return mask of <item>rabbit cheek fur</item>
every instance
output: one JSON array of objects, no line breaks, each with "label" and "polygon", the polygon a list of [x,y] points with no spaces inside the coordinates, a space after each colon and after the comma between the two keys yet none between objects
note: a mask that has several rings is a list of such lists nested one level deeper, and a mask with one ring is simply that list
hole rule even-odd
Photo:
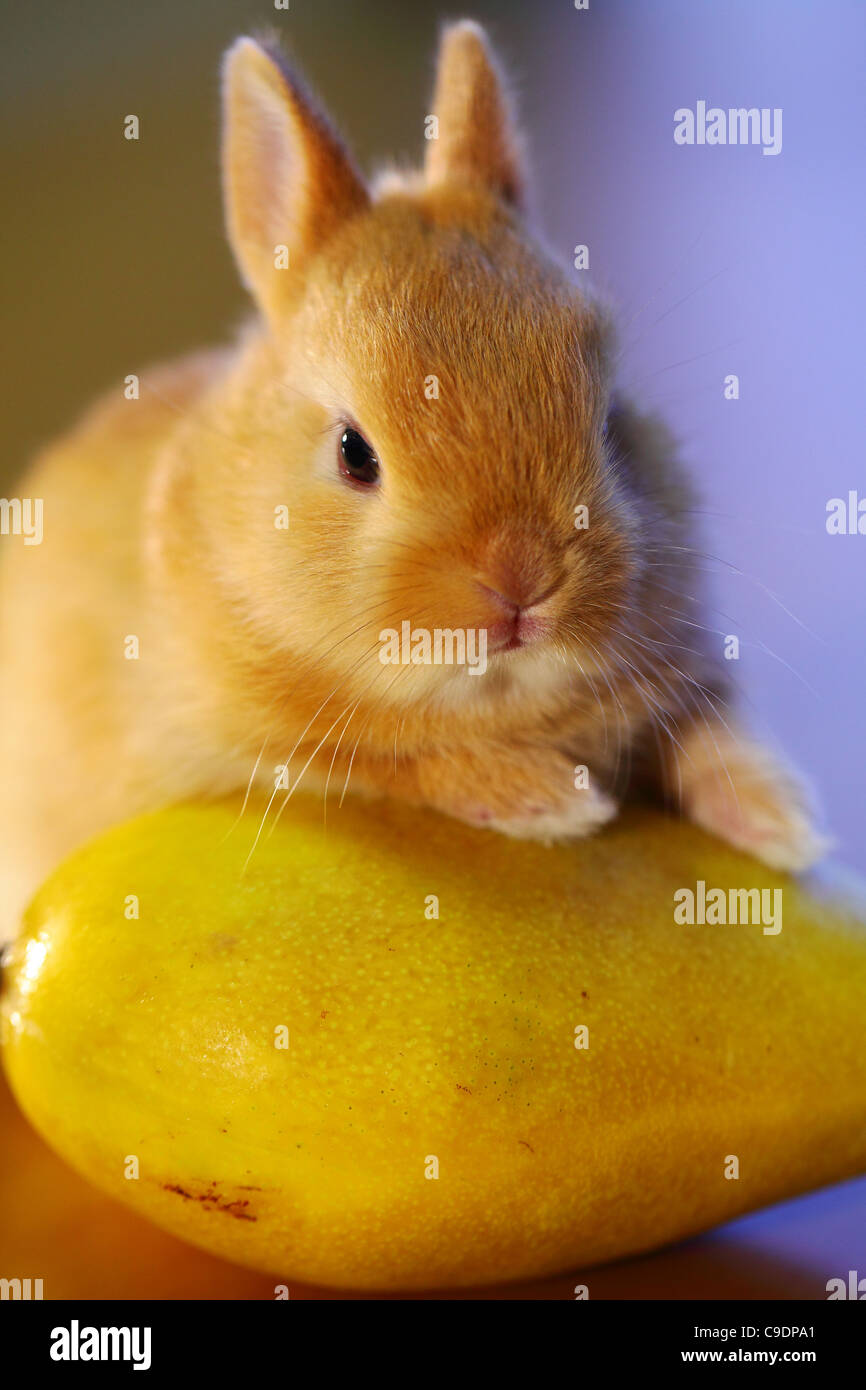
[{"label": "rabbit cheek fur", "polygon": [[[422,174],[389,177],[369,191],[319,107],[274,52],[247,38],[231,48],[225,67],[224,183],[230,243],[259,313],[234,347],[142,375],[141,401],[105,403],[38,462],[23,486],[44,499],[51,528],[37,553],[5,552],[3,582],[4,899],[18,906],[58,856],[105,825],[177,798],[233,792],[254,781],[276,793],[274,812],[295,785],[395,796],[515,835],[546,839],[585,835],[609,820],[629,788],[646,781],[704,826],[781,868],[801,868],[821,850],[800,783],[737,726],[682,555],[692,544],[691,493],[664,428],[610,397],[608,324],[527,234],[522,151],[498,68],[479,27],[463,22],[443,32],[433,107],[441,123]],[[414,631],[486,634],[487,670],[433,661],[383,664],[382,633]],[[340,440],[348,427],[368,440],[382,471],[374,486],[359,485],[340,471]],[[139,660],[122,660],[127,635],[140,638]]]}]

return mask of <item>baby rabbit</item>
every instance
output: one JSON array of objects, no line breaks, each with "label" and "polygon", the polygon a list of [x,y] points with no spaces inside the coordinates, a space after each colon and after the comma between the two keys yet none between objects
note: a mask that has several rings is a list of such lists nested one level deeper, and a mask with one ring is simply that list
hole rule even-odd
[{"label": "baby rabbit", "polygon": [[[651,785],[700,825],[780,869],[803,868],[821,849],[800,784],[737,726],[715,644],[706,640],[682,558],[692,544],[692,493],[664,429],[610,394],[611,334],[604,316],[534,242],[524,219],[524,164],[506,90],[481,28],[463,21],[443,32],[424,172],[366,184],[321,110],[276,50],[244,37],[225,58],[223,172],[229,240],[258,312],[236,345],[143,374],[139,398],[120,387],[34,465],[22,492],[45,503],[42,545],[2,544],[2,850],[7,929],[42,876],[79,841],[118,820],[174,800],[265,787],[275,813],[296,784],[398,797],[516,837],[582,837],[609,821],[629,789]],[[485,660],[460,663],[461,639]]]}]

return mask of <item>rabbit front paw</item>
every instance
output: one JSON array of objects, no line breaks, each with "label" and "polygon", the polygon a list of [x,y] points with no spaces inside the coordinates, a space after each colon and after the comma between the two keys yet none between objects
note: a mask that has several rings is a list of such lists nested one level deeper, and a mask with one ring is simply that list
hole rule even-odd
[{"label": "rabbit front paw", "polygon": [[586,777],[577,777],[572,763],[560,753],[528,749],[522,756],[502,755],[494,759],[484,775],[475,775],[461,785],[438,786],[428,799],[440,809],[463,821],[513,837],[548,842],[586,837],[612,819],[617,811],[617,804],[610,796]]}]

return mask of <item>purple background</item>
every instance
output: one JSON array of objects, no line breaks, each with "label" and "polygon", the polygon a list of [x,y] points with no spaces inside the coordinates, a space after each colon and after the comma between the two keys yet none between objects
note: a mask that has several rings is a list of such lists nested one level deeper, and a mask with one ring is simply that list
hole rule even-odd
[{"label": "purple background", "polygon": [[[662,0],[652,4],[594,0],[589,13],[552,5],[544,39],[527,47],[523,97],[536,155],[538,191],[548,238],[563,255],[578,242],[589,245],[591,279],[620,312],[623,385],[665,413],[704,492],[701,547],[728,564],[713,561],[714,626],[741,636],[741,658],[727,667],[739,680],[755,729],[775,737],[817,785],[841,859],[862,869],[866,864],[866,832],[862,812],[866,536],[828,536],[825,527],[827,500],[857,488],[866,497],[862,416],[866,290],[863,269],[866,192],[863,154],[866,3],[730,0],[723,4]],[[783,108],[783,147],[777,156],[764,156],[759,146],[676,146],[673,112],[701,100],[710,105]],[[722,380],[731,371],[740,377],[740,400],[725,401]]]}]

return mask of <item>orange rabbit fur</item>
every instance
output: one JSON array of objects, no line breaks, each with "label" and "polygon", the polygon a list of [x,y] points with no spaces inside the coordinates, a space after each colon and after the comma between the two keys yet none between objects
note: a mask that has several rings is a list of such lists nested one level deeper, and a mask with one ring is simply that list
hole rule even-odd
[{"label": "orange rabbit fur", "polygon": [[[4,547],[2,581],[3,889],[8,922],[51,864],[85,837],[144,808],[246,787],[298,784],[403,798],[516,836],[580,837],[602,825],[637,786],[654,788],[702,825],[781,868],[804,867],[821,849],[800,783],[737,726],[718,656],[707,642],[681,547],[693,545],[692,492],[664,428],[611,395],[609,323],[531,237],[524,211],[524,165],[507,93],[482,30],[466,21],[444,31],[433,106],[439,126],[422,174],[390,175],[369,189],[318,106],[275,51],[244,37],[225,61],[224,184],[230,242],[259,312],[235,345],[143,374],[139,401],[116,391],[34,465],[23,491],[45,500],[43,545]],[[380,634],[409,622],[413,630],[484,632],[489,659],[481,679],[459,664],[382,664]]]}]

